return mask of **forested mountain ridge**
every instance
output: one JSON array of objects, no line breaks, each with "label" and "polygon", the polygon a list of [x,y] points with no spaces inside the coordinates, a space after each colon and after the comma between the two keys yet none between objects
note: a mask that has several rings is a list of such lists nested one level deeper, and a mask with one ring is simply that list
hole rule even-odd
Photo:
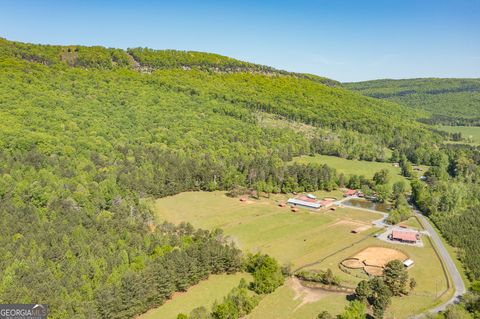
[{"label": "forested mountain ridge", "polygon": [[480,125],[480,79],[430,78],[419,78],[417,79],[389,80],[390,79],[360,82],[344,83],[344,87],[361,93],[365,95],[381,99],[385,99],[405,105],[417,110],[424,110],[430,114],[429,118],[423,121],[432,124],[463,125]]},{"label": "forested mountain ridge", "polygon": [[307,79],[332,86],[338,86],[341,84],[334,80],[310,74],[289,72],[262,65],[242,61],[218,54],[192,51],[166,50],[155,50],[147,48],[133,48],[125,50],[95,46],[90,47],[74,45],[67,46],[51,45],[41,45],[10,41],[0,37],[0,45],[1,55],[18,58],[47,65],[64,64],[74,67],[109,69],[120,68],[127,68],[149,73],[161,69],[180,69],[185,70],[193,68],[215,72],[247,72],[271,75],[284,75]]},{"label": "forested mountain ridge", "polygon": [[[59,56],[59,50],[68,51],[68,47],[21,44],[0,40],[0,201],[0,274],[0,300],[5,303],[43,301],[49,304],[52,318],[129,318],[163,302],[175,291],[184,290],[212,273],[235,272],[242,267],[242,254],[223,239],[220,232],[204,232],[185,225],[155,224],[151,212],[141,202],[147,196],[165,196],[188,190],[226,190],[236,187],[265,187],[275,191],[294,186],[296,190],[329,189],[336,187],[338,177],[335,171],[325,165],[287,165],[294,156],[319,153],[368,160],[399,160],[401,155],[413,162],[435,165],[445,162],[440,149],[441,136],[414,120],[416,115],[400,105],[367,97],[305,78],[286,75],[274,76],[260,72],[220,72],[198,68],[162,68],[149,72],[140,72],[128,63],[122,50],[99,48],[81,48],[73,65]],[[308,137],[292,129],[263,126],[257,119],[264,115],[311,125],[314,133]],[[384,151],[388,148],[395,149],[392,158]]]}]

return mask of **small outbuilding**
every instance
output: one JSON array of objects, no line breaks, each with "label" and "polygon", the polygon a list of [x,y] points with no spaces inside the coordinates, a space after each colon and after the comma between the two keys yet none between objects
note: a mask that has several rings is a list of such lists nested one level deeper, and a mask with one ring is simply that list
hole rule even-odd
[{"label": "small outbuilding", "polygon": [[410,259],[408,259],[404,261],[403,264],[406,268],[407,268],[411,267],[414,263],[414,261]]},{"label": "small outbuilding", "polygon": [[298,212],[299,210],[300,209],[296,207],[292,207],[291,210],[293,212]]}]

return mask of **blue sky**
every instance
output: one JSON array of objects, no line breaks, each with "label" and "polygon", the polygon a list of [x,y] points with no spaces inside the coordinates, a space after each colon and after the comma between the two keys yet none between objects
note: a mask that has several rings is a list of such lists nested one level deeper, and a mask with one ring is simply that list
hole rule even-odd
[{"label": "blue sky", "polygon": [[194,1],[46,1],[0,0],[0,36],[12,40],[37,43],[99,45],[124,48],[139,47],[164,48],[213,52],[290,71],[313,73],[343,81],[354,81],[383,78],[442,77],[480,77],[480,0],[383,0],[351,0],[231,1],[227,0],[219,1],[200,0]]}]

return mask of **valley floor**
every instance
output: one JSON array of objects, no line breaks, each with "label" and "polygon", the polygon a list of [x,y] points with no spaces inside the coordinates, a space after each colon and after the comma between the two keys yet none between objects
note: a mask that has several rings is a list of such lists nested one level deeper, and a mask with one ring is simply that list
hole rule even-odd
[{"label": "valley floor", "polygon": [[[344,285],[353,287],[366,276],[353,272],[349,274],[340,268],[339,263],[367,247],[377,246],[391,248],[399,250],[415,261],[415,266],[409,270],[409,274],[417,280],[417,288],[408,296],[393,298],[392,303],[387,312],[387,316],[405,318],[433,307],[449,299],[453,291],[448,287],[446,274],[442,270],[441,261],[435,253],[428,238],[424,238],[425,247],[418,247],[390,244],[377,239],[372,236],[382,230],[372,226],[372,222],[379,219],[379,214],[345,207],[338,208],[334,211],[329,210],[311,211],[303,209],[293,214],[288,207],[279,207],[278,203],[286,200],[288,195],[273,195],[269,198],[253,199],[244,202],[228,197],[222,192],[188,192],[156,200],[154,206],[159,222],[165,220],[175,223],[190,222],[193,226],[208,229],[221,228],[230,239],[246,252],[260,252],[269,254],[277,259],[282,264],[291,263],[294,269],[307,266],[311,269],[325,270],[329,268],[339,277]],[[338,314],[348,302],[345,294],[325,292],[311,295],[306,289],[300,289],[291,279],[272,294],[266,296],[248,318],[313,318],[324,309]],[[320,198],[325,196],[339,198],[343,195],[340,191],[314,193]],[[363,229],[360,233],[354,234],[350,231],[359,228]],[[409,221],[416,227],[421,226],[415,221]],[[184,302],[189,302],[185,297]]]}]

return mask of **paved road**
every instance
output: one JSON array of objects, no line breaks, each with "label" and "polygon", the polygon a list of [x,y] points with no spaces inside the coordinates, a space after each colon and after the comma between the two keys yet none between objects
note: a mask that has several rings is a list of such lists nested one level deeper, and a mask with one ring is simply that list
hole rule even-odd
[{"label": "paved road", "polygon": [[415,210],[416,215],[418,216],[422,223],[425,229],[430,233],[430,237],[434,243],[436,247],[438,252],[443,260],[448,272],[450,275],[453,286],[455,290],[454,296],[449,300],[443,304],[435,308],[430,310],[430,312],[437,312],[445,310],[448,305],[458,302],[460,296],[464,294],[467,291],[460,274],[453,260],[446,249],[441,239],[427,218],[417,210]]}]

